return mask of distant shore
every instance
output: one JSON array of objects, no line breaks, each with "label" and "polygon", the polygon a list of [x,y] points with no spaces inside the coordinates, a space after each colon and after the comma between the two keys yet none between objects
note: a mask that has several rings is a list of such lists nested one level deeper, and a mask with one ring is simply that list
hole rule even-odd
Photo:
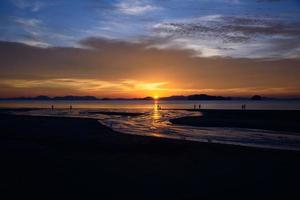
[{"label": "distant shore", "polygon": [[183,125],[187,125],[203,127],[228,127],[241,128],[260,129],[276,131],[283,131],[292,132],[300,135],[300,110],[223,110],[219,109],[217,110],[211,109],[207,109],[195,110],[189,109],[189,111],[200,112],[204,115],[200,116],[190,116],[179,118],[169,120],[174,124]]},{"label": "distant shore", "polygon": [[[52,196],[57,194],[82,198],[97,197],[105,199],[195,199],[211,197],[244,197],[245,193],[249,197],[256,198],[269,197],[282,197],[289,198],[298,193],[298,182],[300,178],[300,153],[293,151],[270,150],[228,145],[176,140],[123,134],[114,131],[109,128],[99,124],[97,120],[61,117],[49,117],[19,116],[7,114],[8,109],[0,111],[0,138],[1,172],[0,189],[2,193],[11,191],[10,195],[22,195],[27,194]],[[12,193],[17,189],[18,193]]]},{"label": "distant shore", "polygon": [[107,97],[101,98],[93,96],[74,96],[70,95],[66,96],[59,96],[51,97],[42,95],[33,97],[18,97],[0,98],[0,101],[13,100],[23,100],[28,101],[32,100],[45,101],[94,101],[101,100],[105,101],[110,100],[121,100],[119,101],[127,100],[131,101],[132,100],[144,100],[151,101],[155,100],[166,101],[182,101],[187,100],[196,101],[200,100],[207,101],[217,100],[218,101],[239,100],[252,100],[256,101],[265,100],[300,100],[300,98],[280,98],[264,97],[257,95],[256,95],[249,97],[227,96],[217,96],[205,94],[194,94],[192,95],[188,95],[186,96],[182,95],[159,97],[156,100],[155,98],[150,96],[137,98],[120,98],[122,97],[116,98],[109,98]]}]

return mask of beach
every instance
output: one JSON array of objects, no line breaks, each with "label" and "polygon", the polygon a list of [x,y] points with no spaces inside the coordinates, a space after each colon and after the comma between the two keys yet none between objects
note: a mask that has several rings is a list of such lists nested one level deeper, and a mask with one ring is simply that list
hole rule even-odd
[{"label": "beach", "polygon": [[41,198],[74,197],[84,199],[94,198],[107,199],[195,199],[216,197],[247,198],[266,198],[281,197],[287,199],[291,198],[298,193],[298,183],[300,176],[300,152],[296,151],[263,149],[222,144],[205,143],[125,134],[114,131],[108,127],[101,125],[96,119],[91,119],[60,117],[20,116],[8,114],[6,110],[1,112],[0,118],[1,186],[1,194],[7,193],[12,197],[33,196]]},{"label": "beach", "polygon": [[230,110],[218,109],[216,110],[212,109],[190,110],[188,111],[196,112],[200,112],[201,116],[190,116],[173,119],[169,120],[175,124],[185,125],[189,125],[201,127],[227,127],[244,128],[257,129],[279,131],[284,131],[291,132],[297,135],[300,134],[300,110]]}]

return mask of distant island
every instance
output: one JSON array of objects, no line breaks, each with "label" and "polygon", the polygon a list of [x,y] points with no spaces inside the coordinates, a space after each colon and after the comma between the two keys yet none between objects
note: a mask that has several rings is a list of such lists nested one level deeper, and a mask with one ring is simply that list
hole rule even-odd
[{"label": "distant island", "polygon": [[[62,96],[52,97],[46,96],[26,97],[2,98],[0,98],[0,100],[52,100],[79,101],[83,101],[104,100],[102,101],[111,100],[154,100],[154,98],[152,97],[136,98],[98,98],[94,96],[74,96],[68,95],[70,96]],[[204,94],[195,94],[186,96],[182,95],[165,97],[160,97],[159,100],[206,100],[207,101],[212,100],[256,100],[254,101],[263,100],[276,100],[275,98],[271,98],[259,96],[260,95],[255,95],[251,97],[230,97],[216,96]],[[295,98],[291,100],[300,100]]]}]

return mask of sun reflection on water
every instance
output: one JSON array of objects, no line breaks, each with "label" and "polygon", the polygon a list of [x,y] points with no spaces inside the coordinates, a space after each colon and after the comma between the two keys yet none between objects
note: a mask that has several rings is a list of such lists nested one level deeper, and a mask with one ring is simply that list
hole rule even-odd
[{"label": "sun reflection on water", "polygon": [[155,120],[159,120],[161,117],[159,110],[160,110],[160,106],[157,100],[156,101],[155,99],[154,104],[152,115],[152,119]]}]

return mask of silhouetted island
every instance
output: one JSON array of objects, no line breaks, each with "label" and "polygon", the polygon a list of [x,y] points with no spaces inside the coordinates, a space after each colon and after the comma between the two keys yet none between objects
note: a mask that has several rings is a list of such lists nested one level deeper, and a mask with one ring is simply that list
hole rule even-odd
[{"label": "silhouetted island", "polygon": [[[204,94],[194,94],[186,96],[182,95],[178,95],[166,97],[160,97],[159,100],[212,100],[284,100],[299,100],[299,98],[274,98],[264,97],[257,95],[255,95],[251,97],[230,97],[216,96]],[[149,96],[141,98],[98,98],[94,96],[74,96],[70,95],[66,96],[60,96],[52,97],[40,95],[41,96],[31,97],[24,97],[4,98],[0,98],[0,100],[61,100],[74,101],[72,100],[82,101],[89,100],[87,101],[94,100],[147,100],[154,100],[154,98]]]},{"label": "silhouetted island", "polygon": [[262,100],[262,97],[258,95],[253,95],[255,96],[251,97],[251,100]]},{"label": "silhouetted island", "polygon": [[188,97],[187,96],[180,95],[178,96],[163,97],[159,99],[163,100],[188,100]]},{"label": "silhouetted island", "polygon": [[231,100],[231,97],[214,96],[212,96],[204,94],[194,94],[196,95],[191,95],[187,97],[189,101],[190,100]]}]

